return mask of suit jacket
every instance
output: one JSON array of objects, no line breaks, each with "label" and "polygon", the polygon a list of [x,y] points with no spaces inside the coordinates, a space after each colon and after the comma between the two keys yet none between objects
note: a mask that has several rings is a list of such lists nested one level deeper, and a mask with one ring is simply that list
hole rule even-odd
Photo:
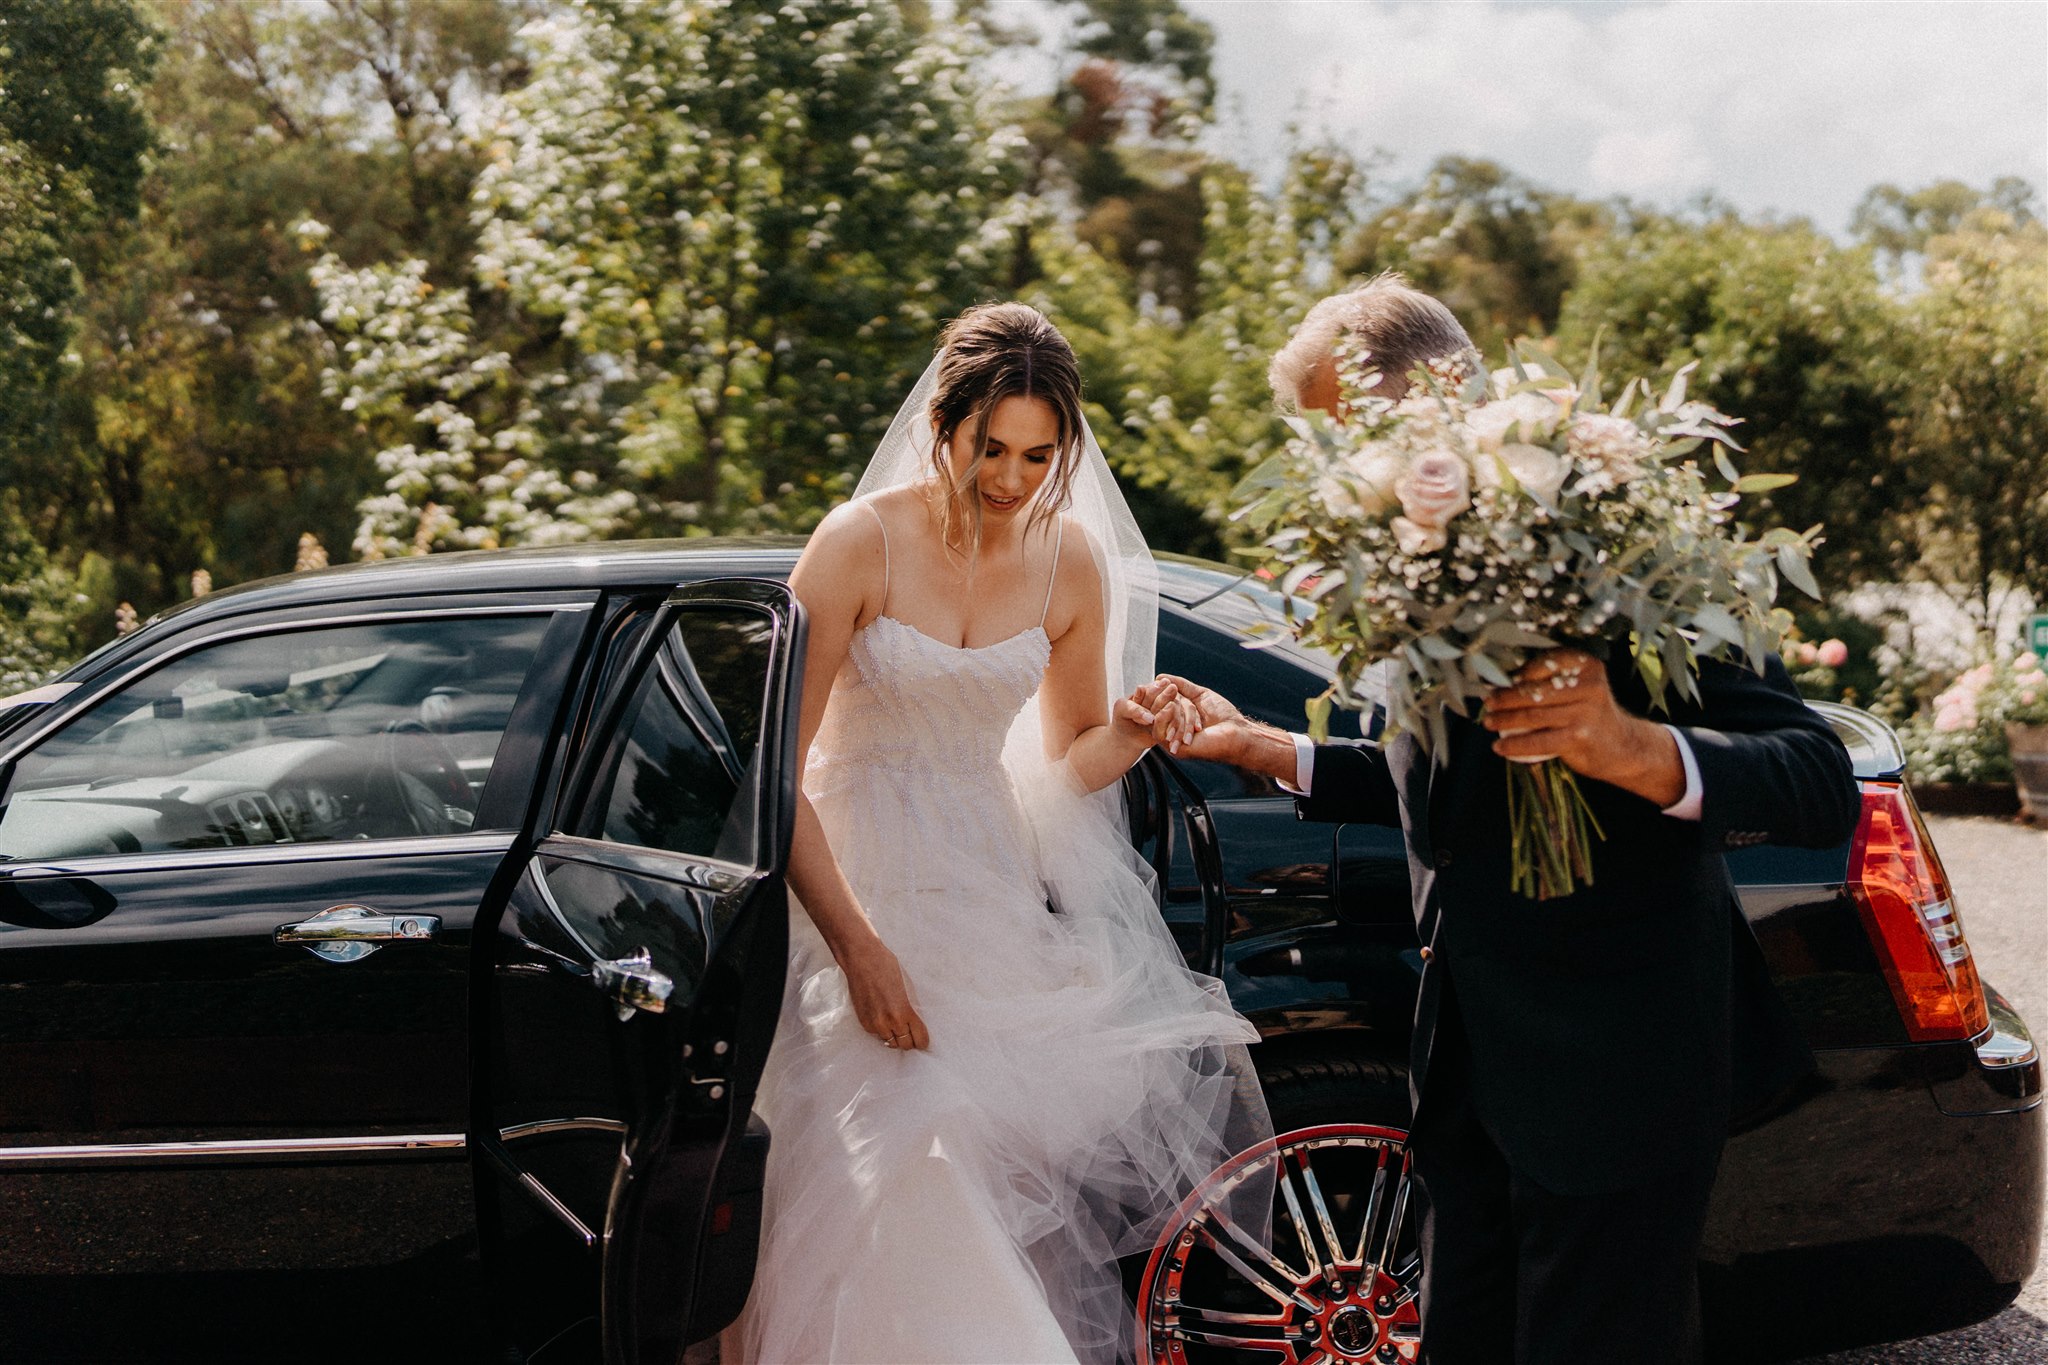
[{"label": "suit jacket", "polygon": [[[1445,762],[1436,766],[1409,734],[1382,748],[1358,743],[1317,746],[1312,793],[1296,803],[1301,819],[1399,824],[1406,834],[1416,923],[1426,954],[1412,1046],[1411,1090],[1418,1115],[1428,1100],[1427,1067],[1444,1010],[1455,1008],[1471,1052],[1473,1095],[1482,1122],[1512,1164],[1556,1194],[1597,1194],[1640,1185],[1662,1166],[1709,1156],[1741,1109],[1788,1088],[1811,1068],[1811,1056],[1774,988],[1721,856],[1724,850],[1765,841],[1825,848],[1847,840],[1858,818],[1859,798],[1846,751],[1827,723],[1805,706],[1775,656],[1761,677],[1737,665],[1703,662],[1698,705],[1673,698],[1669,717],[1691,743],[1703,783],[1700,820],[1670,818],[1648,800],[1584,778],[1581,786],[1606,836],[1594,849],[1592,884],[1567,897],[1537,902],[1511,892],[1505,762],[1491,751],[1492,733],[1454,717]],[[1648,697],[1624,652],[1607,665],[1617,699],[1626,709],[1649,716]]]}]

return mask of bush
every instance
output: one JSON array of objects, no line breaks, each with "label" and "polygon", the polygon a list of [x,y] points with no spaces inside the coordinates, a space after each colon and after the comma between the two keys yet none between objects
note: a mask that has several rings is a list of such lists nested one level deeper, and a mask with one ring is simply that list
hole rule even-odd
[{"label": "bush", "polygon": [[2048,724],[2048,676],[2032,653],[2023,653],[2009,660],[1983,661],[1962,674],[1933,700],[1931,708],[1917,713],[1898,730],[1907,755],[1909,771],[1917,782],[2012,782],[2013,770],[2005,724]]}]

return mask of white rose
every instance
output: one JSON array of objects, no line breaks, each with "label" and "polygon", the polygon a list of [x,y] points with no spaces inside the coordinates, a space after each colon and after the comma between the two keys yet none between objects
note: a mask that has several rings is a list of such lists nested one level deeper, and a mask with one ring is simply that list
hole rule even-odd
[{"label": "white rose", "polygon": [[1333,516],[1356,519],[1365,516],[1365,508],[1346,481],[1333,475],[1324,475],[1318,482],[1318,496],[1324,507]]},{"label": "white rose", "polygon": [[1544,394],[1524,392],[1480,405],[1467,414],[1465,422],[1476,444],[1483,450],[1498,451],[1512,433],[1519,439],[1542,439],[1553,432],[1564,411],[1554,399]]},{"label": "white rose", "polygon": [[1483,455],[1474,464],[1476,481],[1480,486],[1490,489],[1502,486],[1500,468],[1503,464],[1518,483],[1544,503],[1554,503],[1569,473],[1569,463],[1549,450],[1521,442],[1504,444],[1493,456]]},{"label": "white rose", "polygon": [[1411,556],[1439,551],[1447,545],[1448,538],[1445,529],[1421,526],[1404,516],[1396,516],[1391,523],[1399,549],[1403,554]]},{"label": "white rose", "polygon": [[1470,506],[1470,470],[1462,458],[1452,452],[1437,450],[1415,457],[1394,487],[1406,519],[1415,526],[1440,533],[1457,516]]},{"label": "white rose", "polygon": [[1511,366],[1494,370],[1490,373],[1491,389],[1496,397],[1505,397],[1509,390],[1526,378],[1537,379],[1547,377],[1547,371],[1540,364],[1524,363],[1521,375]]},{"label": "white rose", "polygon": [[1389,509],[1396,499],[1395,489],[1407,465],[1401,456],[1379,443],[1369,443],[1346,457],[1347,466],[1358,482],[1360,496],[1368,514],[1377,515]]}]

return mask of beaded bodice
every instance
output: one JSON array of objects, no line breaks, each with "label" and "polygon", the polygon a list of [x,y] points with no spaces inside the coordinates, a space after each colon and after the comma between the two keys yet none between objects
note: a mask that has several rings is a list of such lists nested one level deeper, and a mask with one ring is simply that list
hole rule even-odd
[{"label": "beaded bodice", "polygon": [[1017,799],[1001,757],[1012,726],[1043,681],[1051,650],[1042,625],[982,647],[951,646],[885,614],[856,633],[809,756],[804,783],[849,881],[864,891],[943,888],[960,876],[1026,876],[1030,866]]}]

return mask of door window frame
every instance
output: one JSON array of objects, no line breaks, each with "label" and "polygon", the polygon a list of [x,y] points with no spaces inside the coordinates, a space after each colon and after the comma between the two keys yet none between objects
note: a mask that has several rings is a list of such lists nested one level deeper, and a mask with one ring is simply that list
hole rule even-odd
[{"label": "door window frame", "polygon": [[[620,858],[653,875],[689,878],[680,868],[699,867],[718,877],[738,873],[752,878],[774,860],[763,853],[787,841],[777,838],[777,824],[794,818],[779,799],[780,775],[790,760],[795,737],[769,721],[784,697],[777,683],[777,659],[795,647],[791,637],[800,635],[791,611],[798,606],[783,580],[702,579],[677,585],[653,612],[650,624],[625,633],[620,646],[632,655],[627,667],[610,672],[609,695],[595,697],[587,729],[542,830],[542,843],[574,861],[592,862]],[[762,617],[774,630],[765,647],[766,665],[761,677],[763,726],[747,776],[755,809],[754,856],[745,866],[709,853],[690,853],[583,836],[569,831],[586,813],[598,779],[613,768],[626,711],[678,622],[688,613],[736,608]],[[752,598],[727,591],[731,584],[756,581],[784,596],[786,606],[766,597]],[[589,676],[604,677],[614,658],[592,660]],[[800,691],[801,657],[790,660],[790,686]],[[779,738],[782,752],[770,753],[770,737]],[[704,596],[685,595],[703,589]]]},{"label": "door window frame", "polygon": [[[501,748],[526,711],[546,700],[532,694],[533,681],[549,672],[546,639],[566,616],[588,621],[600,595],[594,590],[523,597],[496,594],[487,602],[449,600],[332,614],[333,607],[296,608],[288,615],[263,615],[253,619],[230,617],[174,635],[129,667],[112,669],[47,708],[0,753],[0,801],[12,784],[17,764],[89,711],[163,668],[209,647],[257,636],[276,636],[363,625],[487,617],[524,616],[545,618],[541,645],[521,684],[499,740]],[[353,840],[107,853],[0,863],[0,876],[73,875],[147,870],[164,866],[199,868],[254,862],[292,862],[409,855],[431,850],[476,851],[508,849],[519,831],[517,817],[476,831],[433,835],[402,835]],[[494,754],[491,772],[478,796],[478,814],[502,804],[503,766]],[[537,784],[539,774],[529,774],[526,780]]]}]

